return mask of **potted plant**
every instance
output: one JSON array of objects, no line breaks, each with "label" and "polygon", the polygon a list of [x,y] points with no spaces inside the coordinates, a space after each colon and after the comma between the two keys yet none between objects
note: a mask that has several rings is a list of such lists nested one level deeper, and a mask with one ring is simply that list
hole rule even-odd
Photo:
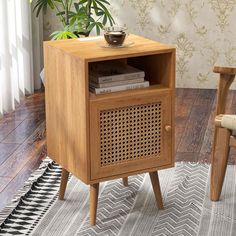
[{"label": "potted plant", "polygon": [[41,11],[46,12],[48,7],[49,8],[54,11],[56,15],[59,19],[64,29],[60,31],[56,31],[51,34],[53,40],[67,39],[70,38],[85,37],[89,36],[90,32],[95,28],[98,35],[100,34],[100,30],[108,23],[113,26],[114,20],[108,8],[107,7],[111,4],[106,0],[30,0],[30,2],[35,1],[34,11],[36,11],[36,16],[38,16]]}]

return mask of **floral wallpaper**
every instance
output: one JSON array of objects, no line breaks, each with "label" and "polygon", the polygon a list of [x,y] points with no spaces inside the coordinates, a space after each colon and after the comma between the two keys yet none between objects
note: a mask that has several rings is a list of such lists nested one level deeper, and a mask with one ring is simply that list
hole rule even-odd
[{"label": "floral wallpaper", "polygon": [[[126,25],[130,32],[150,38],[158,41],[176,46],[177,50],[177,62],[176,67],[177,83],[177,87],[202,88],[216,88],[218,75],[212,74],[212,69],[213,65],[236,66],[236,30],[235,26],[236,18],[236,0],[144,0],[140,1],[134,0],[110,0],[112,12],[117,24]],[[47,39],[51,32],[59,28],[59,24],[49,11],[44,19],[44,35]],[[232,88],[236,89],[236,83],[235,81]]]}]

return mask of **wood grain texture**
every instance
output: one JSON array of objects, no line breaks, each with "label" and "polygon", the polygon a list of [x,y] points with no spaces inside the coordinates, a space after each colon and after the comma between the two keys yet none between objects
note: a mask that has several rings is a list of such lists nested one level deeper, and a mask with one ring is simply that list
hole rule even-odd
[{"label": "wood grain texture", "polygon": [[[177,151],[182,152],[192,152],[190,153],[196,152],[200,152],[203,142],[206,130],[205,126],[206,127],[211,114],[208,110],[213,106],[214,98],[213,94],[215,93],[214,90],[201,90],[199,93],[197,98],[192,105],[191,109],[191,113],[189,115],[187,122],[185,126],[185,135],[183,135],[178,147]],[[201,109],[201,113],[199,113],[200,108]]]},{"label": "wood grain texture", "polygon": [[15,120],[14,118],[2,118],[4,119],[0,120],[0,131],[1,129],[0,136],[0,142],[2,142],[10,133],[16,129],[16,127],[18,127],[22,121]]},{"label": "wood grain texture", "polygon": [[226,109],[227,97],[229,88],[231,85],[233,81],[235,76],[233,75],[228,76],[221,74],[220,73],[220,78],[218,87],[217,100],[216,111],[216,115],[220,114],[224,114]]},{"label": "wood grain texture", "polygon": [[[45,62],[46,106],[47,141],[48,149],[48,155],[67,170],[87,184],[94,183],[94,181],[100,181],[105,179],[116,178],[122,174],[132,173],[138,171],[142,172],[146,169],[159,168],[166,168],[174,165],[174,102],[175,98],[174,94],[175,84],[175,48],[137,36],[131,36],[135,43],[133,47],[115,50],[109,49],[107,50],[98,46],[96,40],[72,40],[56,42],[45,42],[44,47]],[[161,145],[162,153],[160,157],[148,161],[142,160],[137,160],[127,163],[119,163],[119,169],[114,166],[100,167],[100,138],[99,117],[101,110],[105,110],[114,109],[126,106],[144,105],[148,103],[160,102],[162,103],[161,132]],[[89,93],[88,82],[88,69],[94,63],[103,60],[118,60],[124,63],[136,63],[140,65],[145,65],[145,79],[151,82],[152,87],[145,89],[140,89],[110,94],[103,94],[99,96]],[[170,132],[165,131],[165,126],[173,127]]]},{"label": "wood grain texture", "polygon": [[213,149],[212,163],[211,174],[211,186],[210,197],[212,201],[217,201],[219,200],[223,184],[227,165],[229,153],[229,143],[230,137],[232,132],[228,129],[222,128],[217,127],[215,131],[215,137]]},{"label": "wood grain texture", "polygon": [[214,67],[214,73],[220,73],[219,85],[217,92],[216,115],[216,122],[214,136],[212,155],[212,158],[211,165],[212,163],[211,174],[210,197],[212,201],[218,201],[221,193],[225,175],[226,169],[228,162],[229,153],[230,149],[230,138],[232,134],[232,131],[225,128],[218,127],[220,116],[221,114],[225,114],[229,88],[233,81],[234,81],[235,77],[236,68]]},{"label": "wood grain texture", "polygon": [[62,167],[61,179],[59,193],[59,200],[64,200],[64,197],[67,184],[69,175],[69,172],[63,168]]},{"label": "wood grain texture", "polygon": [[176,89],[176,104],[175,108],[176,120],[175,137],[176,143],[176,151],[179,152],[179,145],[181,141],[185,136],[186,132],[185,131],[186,125],[190,116],[193,106],[193,105],[198,97],[199,91],[200,90],[194,89]]},{"label": "wood grain texture", "polygon": [[122,178],[123,184],[126,188],[127,186],[128,188],[128,177],[124,177]]},{"label": "wood grain texture", "polygon": [[[42,161],[42,158],[44,158],[46,153],[42,151],[41,155],[35,156],[31,156],[31,159],[27,161],[21,170],[20,170],[14,178],[10,177],[11,180],[0,193],[0,209],[3,209],[6,204],[10,202],[19,189],[24,186],[25,181],[29,178],[33,171],[37,169]],[[8,171],[11,172],[11,170],[9,167]],[[26,156],[25,156],[26,159],[30,157]]]},{"label": "wood grain texture", "polygon": [[[0,143],[0,165],[3,165],[1,164],[5,162],[3,161],[6,161],[13,152],[14,154],[14,152],[19,146],[19,144],[11,143],[10,144]],[[0,171],[0,175],[1,177],[1,173]]]},{"label": "wood grain texture", "polygon": [[88,62],[108,60],[123,58],[138,56],[149,55],[153,54],[168,53],[168,52],[172,53],[175,47],[170,46],[148,39],[138,36],[134,35],[130,35],[128,40],[134,41],[134,46],[125,48],[120,48],[115,50],[108,48],[103,48],[97,45],[97,43],[105,41],[102,37],[97,40],[93,40],[83,41],[76,39],[66,40],[54,41],[50,41],[46,43],[49,46],[56,47],[67,54],[69,54],[77,58],[79,58]]},{"label": "wood grain texture", "polygon": [[228,144],[232,147],[236,147],[236,137],[235,136],[231,136],[230,139],[230,143]]},{"label": "wood grain texture", "polygon": [[215,66],[214,65],[213,72],[226,75],[235,75],[236,73],[236,68],[232,67],[225,67],[219,66]]},{"label": "wood grain texture", "polygon": [[[98,46],[97,41],[91,38],[53,42],[45,42],[44,47],[46,110],[46,123],[48,155],[63,167],[61,183],[60,198],[63,198],[69,171],[84,182],[90,185],[90,221],[93,226],[96,222],[96,216],[99,182],[102,180],[115,179],[121,176],[125,178],[135,172],[140,173],[155,169],[168,168],[174,166],[175,109],[174,105],[175,99],[175,48],[138,36],[132,35],[130,39],[134,40],[134,46],[115,50],[109,48],[105,49]],[[89,70],[93,64],[102,60],[107,61],[119,60],[119,62],[134,65],[144,70],[146,80],[150,82],[150,89],[134,89],[133,91],[117,92],[112,95],[103,94],[99,96],[89,93]],[[150,174],[158,206],[163,208],[160,196],[160,188],[157,174]]]},{"label": "wood grain texture", "polygon": [[[32,172],[37,169],[42,159],[46,156],[45,133],[45,120],[44,91],[38,91],[33,95],[26,97],[16,109],[15,111],[7,114],[0,120],[0,197],[0,209],[2,209],[12,198],[18,189],[22,187],[24,183]],[[9,137],[7,143],[4,142]],[[22,131],[22,138],[21,136]]]},{"label": "wood grain texture", "polygon": [[90,185],[90,223],[91,225],[95,225],[96,223],[96,219],[97,209],[98,201],[99,187],[99,183],[94,184]]},{"label": "wood grain texture", "polygon": [[156,172],[150,172],[149,174],[151,181],[155,197],[156,201],[156,203],[159,209],[163,209],[164,208],[162,198],[161,190],[159,180],[158,173]]},{"label": "wood grain texture", "polygon": [[7,177],[1,177],[0,175],[0,193],[3,192],[3,191],[10,182],[12,179],[13,178]]},{"label": "wood grain texture", "polygon": [[24,142],[29,136],[30,135],[35,131],[35,127],[39,126],[42,122],[42,118],[38,117],[34,117],[36,118],[26,119],[19,124],[14,130],[14,132],[11,132],[6,138],[2,140],[2,143],[13,143],[20,144]]},{"label": "wood grain texture", "polygon": [[45,81],[46,111],[46,120],[48,155],[50,157],[74,175],[86,183],[90,180],[89,161],[89,150],[88,145],[89,135],[88,92],[88,85],[86,75],[87,67],[83,62],[77,58],[72,57],[63,51],[54,47],[50,46],[50,43],[46,43],[44,48],[45,68]]},{"label": "wood grain texture", "polygon": [[[40,156],[43,151],[44,153],[45,145],[45,137],[46,136],[33,139],[33,137],[37,137],[38,134],[42,132],[40,131],[45,128],[45,124],[44,122],[36,129],[35,129],[33,133],[28,137],[26,141],[21,144],[11,155],[11,156],[0,165],[0,176],[2,176],[14,178],[17,174],[24,166],[29,160],[25,157],[34,157],[36,160]],[[10,167],[10,172],[9,170]]]}]

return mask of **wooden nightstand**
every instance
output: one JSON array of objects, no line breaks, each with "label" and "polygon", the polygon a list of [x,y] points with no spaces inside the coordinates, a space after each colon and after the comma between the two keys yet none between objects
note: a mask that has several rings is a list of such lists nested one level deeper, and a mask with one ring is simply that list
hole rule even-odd
[{"label": "wooden nightstand", "polygon": [[[45,71],[47,148],[49,156],[63,167],[60,196],[63,200],[69,172],[90,186],[90,223],[95,225],[99,182],[119,178],[123,178],[124,185],[128,184],[127,176],[149,172],[158,207],[163,208],[157,170],[172,167],[174,163],[174,140],[175,118],[174,114],[175,86],[175,48],[138,36],[132,35],[128,38],[135,43],[132,47],[122,48],[102,48],[97,45],[99,39],[87,39],[83,41],[77,39],[45,42],[44,47]],[[94,63],[109,60],[118,60],[145,71],[145,79],[150,81],[150,88],[138,89],[99,95],[94,94],[89,92],[89,68]]]}]

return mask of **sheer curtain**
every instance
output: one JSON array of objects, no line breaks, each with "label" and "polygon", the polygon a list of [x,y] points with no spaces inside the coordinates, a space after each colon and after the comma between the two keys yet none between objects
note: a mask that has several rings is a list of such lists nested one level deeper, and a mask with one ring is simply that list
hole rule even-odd
[{"label": "sheer curtain", "polygon": [[0,117],[5,113],[15,109],[15,105],[20,102],[21,98],[26,95],[34,92],[34,89],[39,89],[41,85],[39,74],[42,66],[42,18],[37,18],[31,14],[31,5],[29,4],[29,0],[0,0],[0,27],[1,31],[0,40]]}]

